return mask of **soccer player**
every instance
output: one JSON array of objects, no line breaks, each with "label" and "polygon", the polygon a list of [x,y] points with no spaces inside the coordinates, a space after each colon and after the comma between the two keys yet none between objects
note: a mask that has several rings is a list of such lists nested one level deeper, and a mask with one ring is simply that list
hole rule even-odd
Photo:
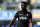
[{"label": "soccer player", "polygon": [[26,2],[22,2],[21,4],[21,8],[22,10],[17,12],[12,21],[10,22],[9,27],[11,27],[11,26],[14,22],[17,17],[18,19],[18,23],[17,27],[28,27],[29,23],[30,25],[30,27],[32,27],[32,14],[29,12],[28,12],[26,8],[27,4]]}]

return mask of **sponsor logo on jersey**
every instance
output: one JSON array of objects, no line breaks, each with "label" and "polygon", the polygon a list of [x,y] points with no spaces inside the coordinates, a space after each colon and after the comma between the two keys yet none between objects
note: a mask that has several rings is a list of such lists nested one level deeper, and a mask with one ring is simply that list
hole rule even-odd
[{"label": "sponsor logo on jersey", "polygon": [[27,20],[27,18],[25,17],[21,17],[18,19],[23,20]]}]

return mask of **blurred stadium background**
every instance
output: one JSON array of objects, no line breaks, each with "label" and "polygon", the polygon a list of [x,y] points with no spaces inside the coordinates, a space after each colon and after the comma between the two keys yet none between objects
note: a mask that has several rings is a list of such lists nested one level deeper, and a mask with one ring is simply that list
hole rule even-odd
[{"label": "blurred stadium background", "polygon": [[[24,1],[28,2],[27,9],[28,11],[32,13],[32,19],[33,27],[40,27],[40,0],[0,0],[0,27],[9,27],[9,24],[11,20],[12,20],[15,15],[17,11],[21,10],[21,2]],[[17,27],[17,23],[15,23],[19,20],[17,18],[14,23],[15,24],[11,26],[13,27]]]}]

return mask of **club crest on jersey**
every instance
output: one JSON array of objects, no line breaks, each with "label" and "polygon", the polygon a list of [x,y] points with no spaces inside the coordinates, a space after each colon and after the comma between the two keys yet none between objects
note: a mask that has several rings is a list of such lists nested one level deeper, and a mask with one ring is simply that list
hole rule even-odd
[{"label": "club crest on jersey", "polygon": [[29,16],[29,14],[26,15]]}]

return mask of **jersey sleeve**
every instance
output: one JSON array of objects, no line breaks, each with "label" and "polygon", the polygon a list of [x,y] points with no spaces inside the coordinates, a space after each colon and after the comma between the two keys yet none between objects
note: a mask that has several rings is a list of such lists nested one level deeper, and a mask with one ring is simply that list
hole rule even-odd
[{"label": "jersey sleeve", "polygon": [[17,18],[18,18],[18,12],[17,12],[14,17]]},{"label": "jersey sleeve", "polygon": [[29,21],[31,19],[32,22],[32,14],[30,12],[29,17],[30,18]]}]

